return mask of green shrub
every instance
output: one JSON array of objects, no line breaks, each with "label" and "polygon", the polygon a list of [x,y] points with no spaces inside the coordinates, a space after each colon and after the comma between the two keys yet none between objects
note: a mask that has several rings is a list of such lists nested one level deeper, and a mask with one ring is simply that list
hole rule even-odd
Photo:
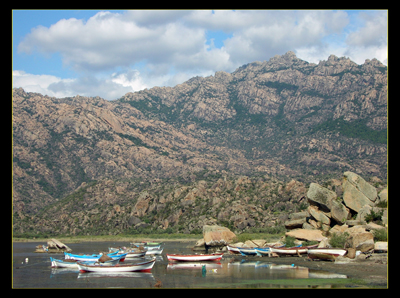
[{"label": "green shrub", "polygon": [[295,238],[290,236],[286,236],[284,242],[282,243],[284,243],[286,247],[292,247],[296,245],[294,241],[295,241]]},{"label": "green shrub", "polygon": [[383,228],[381,229],[377,229],[372,231],[372,233],[374,236],[374,242],[381,241],[387,241],[388,237],[387,232],[387,230]]},{"label": "green shrub", "polygon": [[233,243],[239,242],[243,242],[243,243],[247,241],[248,240],[253,240],[253,238],[250,234],[246,233],[241,234],[237,235],[235,239],[233,239]]},{"label": "green shrub", "polygon": [[368,222],[374,222],[381,223],[382,221],[383,210],[380,211],[376,213],[372,210],[371,209],[370,213],[365,216],[365,221]]},{"label": "green shrub", "polygon": [[329,244],[334,248],[344,248],[346,242],[349,236],[350,235],[346,232],[345,232],[341,234],[336,233],[332,234],[330,240],[329,239]]},{"label": "green shrub", "polygon": [[387,208],[387,201],[385,200],[381,200],[383,201],[380,201],[374,206],[382,208]]}]

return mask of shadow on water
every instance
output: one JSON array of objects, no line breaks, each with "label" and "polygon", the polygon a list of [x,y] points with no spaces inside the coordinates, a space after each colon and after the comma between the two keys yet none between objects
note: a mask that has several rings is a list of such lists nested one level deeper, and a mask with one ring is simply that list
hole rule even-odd
[{"label": "shadow on water", "polygon": [[[185,242],[165,242],[163,254],[158,257],[151,273],[137,272],[107,273],[80,273],[78,269],[50,268],[50,257],[64,259],[64,253],[33,253],[36,245],[44,243],[24,242],[13,244],[13,288],[152,288],[156,285],[162,288],[288,288],[293,287],[297,288],[324,287],[347,287],[351,282],[346,276],[318,270],[312,270],[306,267],[291,265],[274,264],[269,258],[246,259],[226,254],[220,262],[180,262],[168,263],[165,253],[191,253],[191,243]],[[76,253],[97,253],[101,251],[107,251],[109,246],[129,246],[129,243],[115,242],[83,242],[67,244]],[[127,259],[124,263],[133,262]]]}]

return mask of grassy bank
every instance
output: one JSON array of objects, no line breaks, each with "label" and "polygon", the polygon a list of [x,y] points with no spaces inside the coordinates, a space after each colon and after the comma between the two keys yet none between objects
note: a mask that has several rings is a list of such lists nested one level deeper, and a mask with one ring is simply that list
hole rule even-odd
[{"label": "grassy bank", "polygon": [[[143,241],[196,241],[202,238],[204,236],[201,234],[191,234],[174,233],[170,234],[146,234],[124,235],[111,235],[89,236],[60,236],[52,237],[64,243],[74,243],[96,241],[119,241],[123,242],[138,241],[138,242]],[[239,242],[244,242],[248,240],[264,239],[268,242],[272,242],[278,240],[282,235],[278,234],[258,233],[244,233],[239,235],[238,234],[236,241]],[[13,242],[44,242],[46,243],[49,238],[13,238]]]}]

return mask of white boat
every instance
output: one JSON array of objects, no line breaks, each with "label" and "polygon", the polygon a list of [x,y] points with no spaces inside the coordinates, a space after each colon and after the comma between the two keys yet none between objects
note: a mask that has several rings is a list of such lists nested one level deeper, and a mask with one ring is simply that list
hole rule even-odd
[{"label": "white boat", "polygon": [[276,253],[279,255],[292,255],[303,254],[307,253],[309,249],[314,248],[315,248],[319,245],[311,245],[313,246],[297,247],[293,247],[287,248],[283,247],[281,248],[277,248],[271,247],[270,250],[271,252]]},{"label": "white boat", "polygon": [[150,272],[156,260],[154,257],[152,260],[138,263],[130,264],[121,264],[106,266],[108,265],[101,265],[97,264],[89,265],[84,263],[78,262],[77,264],[80,271],[81,272],[133,272],[135,271]]},{"label": "white boat", "polygon": [[57,268],[55,267],[62,268],[72,268],[76,269],[77,267],[77,260],[69,259],[63,260],[55,259],[51,257],[50,256],[51,266],[53,268]]},{"label": "white boat", "polygon": [[252,247],[238,247],[238,249],[241,255],[243,256],[252,255],[256,255],[256,251],[254,247],[250,248]]},{"label": "white boat", "polygon": [[230,253],[236,254],[240,254],[240,252],[239,247],[231,246],[232,245],[227,245],[227,248]]},{"label": "white boat", "polygon": [[[74,259],[67,259],[63,260],[57,259],[50,257],[51,265],[52,268],[71,268],[76,269],[78,268],[77,263],[78,261]],[[120,260],[118,259],[113,259],[115,260],[110,260],[103,262],[99,262],[98,263],[106,265],[114,265],[118,264]],[[82,263],[87,264],[92,264],[97,263],[97,261],[84,261],[86,262],[81,261]]]},{"label": "white boat", "polygon": [[222,259],[223,253],[219,253],[221,254],[195,254],[191,255],[173,254],[166,254],[169,261],[189,261],[193,262],[200,261],[218,261]]},{"label": "white boat", "polygon": [[308,257],[311,259],[334,260],[339,256],[343,256],[347,253],[347,249],[333,248],[315,248],[313,249],[309,249],[308,252]]},{"label": "white boat", "polygon": [[121,255],[125,255],[125,258],[129,259],[131,258],[135,258],[144,257],[146,254],[147,250],[139,249],[133,249],[124,247],[114,248],[110,247],[112,248],[109,248],[109,251],[112,251],[116,256]]},{"label": "white boat", "polygon": [[[78,255],[65,252],[64,253],[66,261],[68,259],[70,259],[80,261],[97,261],[101,258],[103,254],[82,255]],[[126,256],[126,254],[117,254],[117,252],[113,253],[111,253],[107,254],[107,256],[114,260],[117,259],[121,262],[123,262]]]},{"label": "white boat", "polygon": [[137,258],[144,257],[146,255],[147,251],[148,250],[137,250],[135,251],[126,251],[125,254],[126,252],[126,257],[124,257],[128,259],[133,258]]},{"label": "white boat", "polygon": [[146,251],[145,254],[146,255],[161,255],[163,250],[164,249],[150,249]]}]

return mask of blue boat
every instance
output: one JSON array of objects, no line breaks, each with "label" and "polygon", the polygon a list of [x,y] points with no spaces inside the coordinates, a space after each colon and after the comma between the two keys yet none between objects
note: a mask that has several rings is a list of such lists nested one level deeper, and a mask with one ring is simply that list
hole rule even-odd
[{"label": "blue boat", "polygon": [[256,252],[255,248],[245,247],[238,247],[238,249],[241,255],[243,256],[252,255],[256,255]]},{"label": "blue boat", "polygon": [[[66,260],[57,259],[50,257],[51,265],[52,268],[69,268],[78,269],[77,263],[78,261],[74,259],[64,259]],[[113,265],[115,265],[119,263],[119,259],[112,259],[114,260],[105,261],[104,263],[100,263],[99,265],[103,264],[108,266]],[[91,265],[98,263],[97,261],[79,261],[86,264]]]},{"label": "blue boat", "polygon": [[[66,259],[71,259],[81,261],[97,261],[103,254],[82,255],[78,255],[70,253],[64,252],[65,258]],[[128,253],[119,254],[121,253],[115,252],[114,253],[110,253],[106,255],[114,260],[117,259],[122,262],[125,258],[127,254]]]}]

